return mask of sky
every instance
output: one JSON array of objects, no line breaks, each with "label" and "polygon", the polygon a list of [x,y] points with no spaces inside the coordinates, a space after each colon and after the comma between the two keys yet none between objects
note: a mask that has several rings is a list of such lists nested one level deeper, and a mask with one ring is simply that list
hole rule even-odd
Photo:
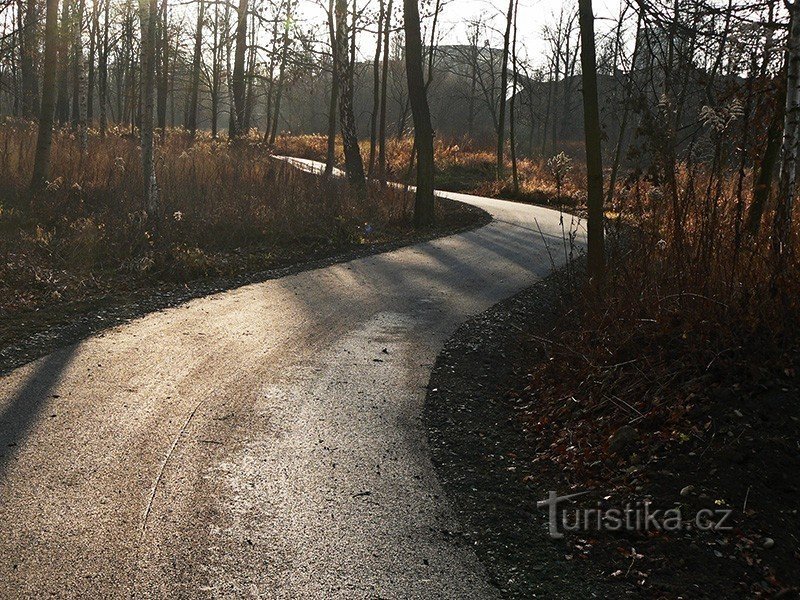
[{"label": "sky", "polygon": [[[467,43],[466,24],[480,16],[491,23],[499,31],[503,26],[504,14],[508,7],[508,0],[443,0],[444,6],[439,23],[440,43],[447,44]],[[576,7],[576,2],[560,2],[556,0],[520,0],[519,15],[519,33],[520,47],[524,46],[530,61],[536,64],[544,62],[544,56],[547,48],[542,35],[545,26],[554,22],[562,8]],[[618,16],[622,0],[594,0],[594,10],[597,21],[596,26],[598,37],[613,27],[613,22]],[[323,20],[325,14],[316,0],[301,0],[300,10],[306,20]],[[374,37],[364,34],[360,39],[359,50],[362,59],[368,59],[374,52]],[[502,45],[498,35],[489,41],[495,46]],[[367,0],[371,5],[378,6],[377,0]],[[395,5],[402,5],[402,0],[395,0]]]}]

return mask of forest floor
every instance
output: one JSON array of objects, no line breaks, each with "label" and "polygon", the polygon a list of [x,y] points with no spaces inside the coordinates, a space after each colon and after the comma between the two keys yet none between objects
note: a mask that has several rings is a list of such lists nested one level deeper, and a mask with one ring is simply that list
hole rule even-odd
[{"label": "forest floor", "polygon": [[[442,351],[430,381],[426,414],[435,465],[473,545],[505,597],[708,598],[797,598],[800,574],[798,503],[800,411],[797,374],[788,367],[781,376],[755,368],[732,374],[670,382],[684,402],[644,410],[637,396],[613,397],[598,403],[579,395],[563,397],[537,386],[533,373],[542,365],[561,361],[558,348],[569,344],[570,328],[564,326],[564,313],[575,319],[576,299],[563,272],[495,307],[461,327]],[[548,534],[548,508],[537,508],[537,501],[547,500],[550,489],[561,495],[590,492],[576,500],[558,504],[572,527],[579,509],[623,510],[627,505],[642,513],[646,502],[664,525],[666,509],[680,510],[683,526],[674,532],[652,526],[611,531],[593,521],[576,531],[566,531],[558,520],[566,539],[551,539]],[[700,530],[693,519],[703,509],[703,522],[716,523],[720,529]],[[641,348],[644,359],[656,348]]]}]

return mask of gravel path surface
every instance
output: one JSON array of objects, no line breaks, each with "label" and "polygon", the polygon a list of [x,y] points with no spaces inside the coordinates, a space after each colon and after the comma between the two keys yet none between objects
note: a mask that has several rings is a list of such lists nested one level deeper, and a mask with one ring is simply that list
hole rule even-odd
[{"label": "gravel path surface", "polygon": [[445,195],[489,211],[496,220],[481,229],[386,253],[296,274],[196,300],[120,325],[0,377],[0,598],[56,595],[63,597],[492,598],[496,594],[473,551],[454,534],[459,528],[432,467],[422,412],[431,367],[444,342],[464,320],[537,281],[552,269],[544,239],[555,249],[562,239],[558,213],[540,208],[455,194]]}]

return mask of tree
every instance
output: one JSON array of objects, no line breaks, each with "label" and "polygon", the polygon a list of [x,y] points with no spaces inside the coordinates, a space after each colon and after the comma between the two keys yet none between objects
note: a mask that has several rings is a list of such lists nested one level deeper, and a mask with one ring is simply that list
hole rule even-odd
[{"label": "tree", "polygon": [[353,105],[353,81],[351,77],[350,56],[349,48],[348,13],[347,0],[336,0],[336,22],[337,26],[336,45],[336,71],[339,82],[340,95],[339,104],[340,111],[341,133],[344,146],[345,164],[348,179],[356,194],[363,199],[366,195],[366,180],[363,162],[359,147]]},{"label": "tree", "polygon": [[514,4],[512,54],[513,76],[512,90],[510,104],[509,108],[510,112],[509,125],[510,147],[512,166],[512,176],[514,193],[518,195],[520,187],[517,153],[516,136],[516,109],[519,81],[519,70],[517,62],[518,26],[517,17],[518,19],[519,0],[515,0]]},{"label": "tree", "polygon": [[[187,113],[186,126],[192,137],[196,136],[198,111],[199,91],[202,56],[202,41],[203,27],[205,16],[205,0],[199,0],[195,33],[193,57],[191,71],[189,98],[189,109]],[[217,58],[215,52],[214,61]]]},{"label": "tree", "polygon": [[154,155],[155,93],[155,70],[156,30],[158,14],[157,0],[139,0],[139,10],[141,33],[141,67],[142,71],[141,88],[141,103],[142,109],[141,126],[142,170],[144,189],[144,207],[150,217],[158,219],[160,212]]},{"label": "tree", "polygon": [[244,134],[243,127],[245,122],[246,100],[245,69],[245,60],[247,41],[247,28],[248,0],[239,0],[237,15],[237,24],[235,42],[235,51],[233,73],[231,79],[231,89],[233,100],[229,129],[229,138],[234,139]]},{"label": "tree", "polygon": [[[780,195],[776,208],[774,246],[777,253],[782,256],[787,252],[791,231],[793,206],[797,183],[798,144],[800,144],[800,2],[796,0],[792,2],[786,2],[791,18],[787,49],[786,83],[783,140],[781,150]],[[786,263],[780,259],[779,267]]]},{"label": "tree", "polygon": [[603,182],[600,116],[598,96],[597,71],[592,0],[579,0],[579,16],[581,39],[581,56],[587,173],[588,235],[588,267],[589,277],[599,286],[603,281],[605,268],[603,192]]},{"label": "tree", "polygon": [[40,110],[36,151],[31,186],[32,191],[36,191],[42,188],[49,178],[50,162],[50,153],[52,142],[52,134],[56,95],[56,73],[58,58],[59,37],[58,32],[58,0],[47,0],[46,10],[42,95]]},{"label": "tree", "polygon": [[383,39],[383,58],[379,124],[378,145],[378,177],[383,188],[387,186],[386,163],[387,110],[390,49],[391,27],[393,0],[388,0],[385,21],[385,29]]},{"label": "tree", "polygon": [[404,0],[404,25],[406,40],[406,68],[410,102],[414,121],[415,141],[418,156],[417,177],[417,185],[414,216],[414,224],[418,227],[430,226],[435,222],[434,173],[434,148],[433,131],[423,72],[423,55],[419,8],[416,0]]},{"label": "tree", "polygon": [[375,160],[378,130],[378,122],[380,106],[380,85],[381,63],[380,63],[382,48],[383,23],[385,16],[385,7],[384,0],[379,1],[378,33],[373,68],[373,105],[371,115],[371,119],[369,165],[369,176],[373,177],[375,166]]},{"label": "tree", "polygon": [[24,21],[24,35],[22,39],[21,58],[20,63],[22,90],[22,118],[31,118],[36,114],[38,99],[38,84],[37,69],[39,40],[37,35],[38,5],[37,0],[27,0]]},{"label": "tree", "polygon": [[326,176],[331,176],[335,167],[336,153],[336,145],[335,141],[337,130],[337,111],[339,95],[339,81],[337,71],[336,44],[336,32],[334,0],[329,0],[328,11],[328,24],[331,49],[331,87],[328,120],[328,130],[326,160],[325,171]]},{"label": "tree", "polygon": [[498,140],[497,153],[497,162],[496,173],[498,179],[503,179],[504,175],[505,144],[506,114],[508,82],[508,68],[512,25],[514,18],[514,10],[515,0],[510,0],[507,14],[502,61],[501,76],[501,82],[499,94]]},{"label": "tree", "polygon": [[275,103],[275,110],[272,122],[272,128],[269,140],[270,144],[274,144],[277,138],[283,93],[284,89],[288,56],[291,40],[290,34],[292,26],[292,12],[293,8],[292,4],[294,0],[286,0],[286,14],[283,29],[282,43],[279,67],[278,82]]}]

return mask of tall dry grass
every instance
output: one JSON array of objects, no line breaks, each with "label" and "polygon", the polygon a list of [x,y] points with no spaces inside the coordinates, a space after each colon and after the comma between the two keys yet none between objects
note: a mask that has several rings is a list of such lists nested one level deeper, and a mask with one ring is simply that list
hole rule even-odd
[{"label": "tall dry grass", "polygon": [[54,132],[51,178],[45,190],[31,198],[28,192],[36,141],[36,126],[11,120],[0,125],[0,273],[1,311],[36,307],[49,300],[75,299],[113,285],[134,285],[148,280],[183,281],[199,277],[229,274],[243,268],[242,261],[252,261],[251,269],[270,265],[270,256],[289,252],[301,256],[392,236],[397,229],[410,229],[412,203],[401,191],[372,189],[363,203],[349,193],[346,183],[304,174],[271,158],[269,150],[255,137],[233,145],[201,135],[194,142],[184,133],[172,130],[156,150],[156,167],[163,212],[159,219],[143,212],[140,148],[136,137],[113,128],[104,139],[91,130],[86,155],[82,155],[79,141],[68,128]]},{"label": "tall dry grass", "polygon": [[[435,142],[436,180],[437,188],[449,191],[463,192],[547,205],[580,206],[585,200],[585,170],[577,152],[572,153],[575,160],[575,167],[558,195],[555,182],[547,167],[547,158],[520,158],[518,162],[519,176],[519,190],[514,190],[510,161],[506,166],[506,176],[499,181],[496,176],[496,151],[465,137],[457,140],[436,138]],[[407,136],[400,138],[392,137],[387,142],[387,176],[390,180],[412,183],[416,174],[411,162],[413,150],[413,137]],[[320,135],[303,135],[299,136],[280,136],[276,142],[276,153],[323,161],[327,156],[327,137]],[[337,139],[336,149],[337,165],[343,165],[343,151],[341,140]],[[362,156],[367,161],[370,153],[369,141],[361,141]]]},{"label": "tall dry grass", "polygon": [[681,218],[676,223],[671,190],[646,179],[630,180],[617,189],[611,231],[618,234],[612,247],[607,280],[601,288],[591,286],[574,296],[554,334],[551,360],[532,365],[531,386],[552,401],[574,396],[590,414],[610,414],[616,398],[629,403],[601,424],[587,421],[585,431],[575,432],[575,445],[600,448],[611,432],[635,418],[636,427],[666,440],[676,438],[684,427],[690,412],[694,415],[727,395],[753,395],[780,388],[800,372],[800,260],[797,254],[800,219],[796,215],[792,248],[782,269],[775,255],[771,237],[774,208],[766,213],[759,234],[750,236],[741,223],[750,208],[751,173],[740,183],[740,174],[732,169],[713,169],[709,163],[677,164],[677,195]]}]

